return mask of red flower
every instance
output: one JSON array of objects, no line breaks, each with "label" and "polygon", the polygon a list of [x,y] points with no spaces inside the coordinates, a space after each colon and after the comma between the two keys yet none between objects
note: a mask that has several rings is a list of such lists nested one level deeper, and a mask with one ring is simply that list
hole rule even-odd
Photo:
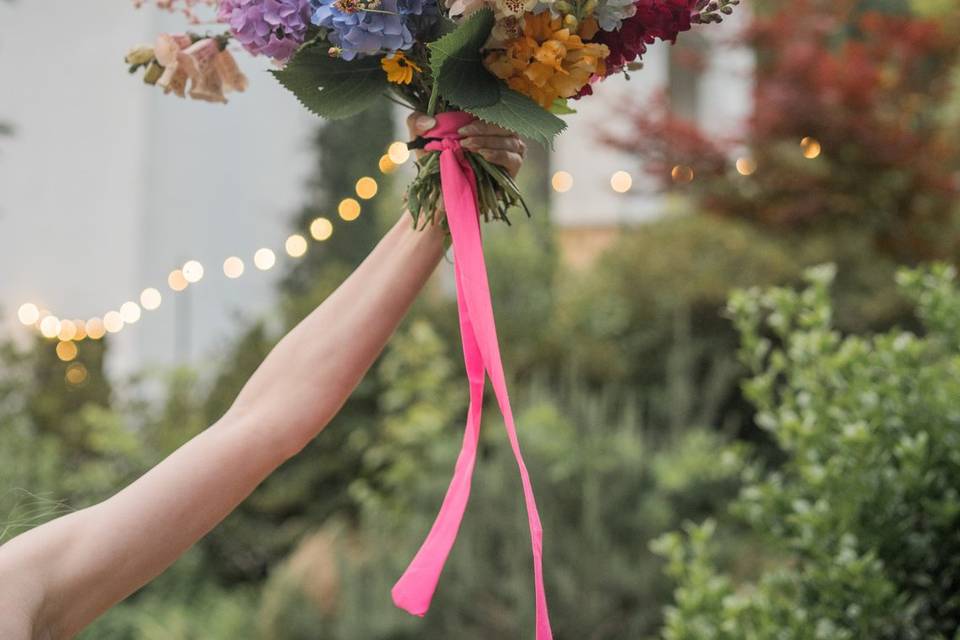
[{"label": "red flower", "polygon": [[617,72],[628,63],[640,59],[646,51],[647,45],[652,44],[658,39],[674,43],[679,33],[691,29],[692,16],[695,11],[696,0],[637,0],[636,5],[637,10],[635,15],[623,21],[622,27],[619,31],[598,33],[594,41],[606,44],[611,52],[606,61],[608,75]]}]

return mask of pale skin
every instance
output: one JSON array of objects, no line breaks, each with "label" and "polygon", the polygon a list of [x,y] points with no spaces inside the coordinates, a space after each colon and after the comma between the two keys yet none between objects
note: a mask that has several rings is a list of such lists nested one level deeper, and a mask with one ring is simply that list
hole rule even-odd
[{"label": "pale skin", "polygon": [[[130,485],[103,502],[52,521],[19,536],[0,547],[0,638],[7,640],[58,640],[73,637],[100,615],[156,577],[235,509],[270,473],[305,447],[334,417],[384,347],[443,255],[443,232],[437,227],[415,232],[406,212],[365,260],[333,294],[280,341],[249,380],[225,415]],[[462,129],[463,145],[516,175],[526,150],[521,139],[497,127],[478,123]],[[433,128],[433,120],[415,113],[407,121],[413,137]]]}]

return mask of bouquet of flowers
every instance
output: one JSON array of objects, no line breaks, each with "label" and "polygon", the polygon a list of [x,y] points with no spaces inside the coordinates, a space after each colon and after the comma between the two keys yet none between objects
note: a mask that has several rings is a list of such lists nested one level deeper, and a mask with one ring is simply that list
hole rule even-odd
[{"label": "bouquet of flowers", "polygon": [[[227,47],[234,40],[252,55],[273,58],[279,67],[271,73],[308,109],[322,118],[341,119],[355,114],[384,98],[436,117],[437,127],[409,146],[427,150],[418,161],[418,171],[407,192],[407,205],[417,225],[442,224],[450,231],[454,252],[460,325],[468,378],[473,383],[491,380],[521,474],[531,534],[535,576],[537,640],[552,639],[542,575],[542,531],[530,481],[521,455],[501,362],[480,237],[479,219],[508,221],[508,211],[516,205],[527,209],[516,183],[507,172],[459,145],[459,129],[479,118],[549,147],[566,125],[559,115],[574,113],[570,102],[592,94],[593,85],[607,77],[637,69],[648,46],[657,40],[672,41],[694,24],[719,23],[740,0],[153,0],[161,8],[181,12],[196,25],[208,20],[226,27],[219,34],[162,35],[154,45],[133,49],[126,59],[133,72],[144,68],[144,80],[172,94],[223,103],[228,92],[245,90],[247,83]],[[445,561],[453,545],[467,503],[478,441],[484,385],[471,383],[466,433],[454,475],[434,526],[413,561],[392,591],[396,605],[419,616],[427,611]]]}]

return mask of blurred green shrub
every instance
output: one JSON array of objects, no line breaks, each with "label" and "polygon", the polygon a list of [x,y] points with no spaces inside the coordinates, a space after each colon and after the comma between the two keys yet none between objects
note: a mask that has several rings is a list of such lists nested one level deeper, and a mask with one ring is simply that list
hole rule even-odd
[{"label": "blurred green shrub", "polygon": [[714,523],[688,527],[687,535],[669,534],[655,544],[669,560],[669,572],[679,583],[663,635],[667,640],[816,639],[956,639],[960,622],[960,411],[960,296],[953,267],[939,266],[926,270],[901,271],[898,282],[915,304],[926,333],[921,335],[898,329],[869,336],[842,336],[834,327],[828,288],[835,272],[828,266],[808,271],[808,287],[801,291],[784,288],[743,291],[732,296],[730,310],[741,336],[741,357],[753,372],[744,389],[758,411],[757,422],[771,433],[787,459],[775,470],[749,469],[735,512],[767,542],[773,555],[754,579],[743,581],[717,569],[712,557]]}]

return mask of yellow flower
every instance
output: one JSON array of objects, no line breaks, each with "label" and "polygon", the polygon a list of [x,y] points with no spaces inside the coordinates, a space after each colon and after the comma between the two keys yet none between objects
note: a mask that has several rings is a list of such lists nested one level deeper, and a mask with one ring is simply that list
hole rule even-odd
[{"label": "yellow flower", "polygon": [[485,58],[485,65],[493,74],[505,81],[513,89],[530,97],[545,108],[550,108],[556,99],[573,97],[587,83],[594,74],[604,74],[604,59],[610,54],[606,45],[594,43],[584,43],[583,39],[593,37],[597,31],[596,21],[592,18],[583,21],[575,32],[563,27],[561,19],[552,17],[548,11],[537,15],[530,13],[525,14],[523,34],[505,43],[504,48],[491,51]]},{"label": "yellow flower", "polygon": [[423,71],[419,66],[414,63],[401,51],[396,51],[390,56],[384,56],[381,60],[381,65],[387,75],[388,81],[397,84],[411,84],[414,73]]}]

